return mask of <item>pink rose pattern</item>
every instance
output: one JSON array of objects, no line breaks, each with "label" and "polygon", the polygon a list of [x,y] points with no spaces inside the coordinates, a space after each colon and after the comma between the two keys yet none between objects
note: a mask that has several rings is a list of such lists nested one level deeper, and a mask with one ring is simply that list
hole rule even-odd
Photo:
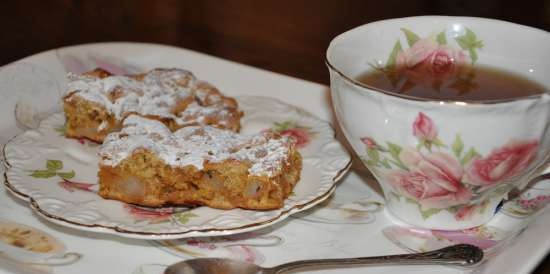
[{"label": "pink rose pattern", "polygon": [[[438,89],[441,84],[447,79],[454,77],[461,77],[465,79],[468,85],[473,84],[468,82],[472,80],[468,75],[469,69],[477,60],[477,50],[483,47],[483,43],[477,37],[474,32],[467,28],[464,34],[452,38],[459,47],[453,47],[448,43],[446,33],[443,31],[437,35],[433,35],[425,38],[421,38],[415,33],[405,28],[401,29],[405,36],[409,49],[403,49],[401,41],[397,40],[385,66],[375,65],[372,66],[387,74],[388,78],[392,82],[394,86],[400,85],[400,90],[404,91],[416,85],[424,86]],[[457,82],[449,87],[461,90],[466,88]],[[399,84],[401,78],[406,79],[405,83]]]},{"label": "pink rose pattern", "polygon": [[413,123],[413,135],[419,139],[423,139],[427,141],[432,141],[436,139],[437,135],[438,134],[437,129],[433,123],[433,122],[429,117],[422,113],[419,113],[419,114]]},{"label": "pink rose pattern", "polygon": [[493,150],[487,157],[483,158],[477,156],[472,159],[466,168],[466,176],[465,181],[472,185],[487,186],[493,185],[513,177],[525,170],[535,157],[538,144],[538,140],[532,140],[530,141],[512,141],[500,148]]},{"label": "pink rose pattern", "polygon": [[550,203],[550,180],[544,180],[538,182],[533,185],[529,185],[526,191],[522,192],[520,195],[504,204],[501,212],[511,217],[523,219],[524,218],[532,216],[543,208]]},{"label": "pink rose pattern", "polygon": [[458,161],[452,156],[439,152],[423,155],[414,149],[404,148],[398,156],[407,169],[407,171],[401,170],[396,170],[388,172],[385,179],[397,190],[399,194],[417,201],[424,208],[430,208],[443,209],[466,203],[471,199],[472,195],[471,191],[462,185],[460,181],[463,175],[463,171]]},{"label": "pink rose pattern", "polygon": [[487,200],[471,203],[473,198],[493,187],[513,179],[528,170],[535,157],[538,146],[538,140],[513,140],[490,152],[486,157],[482,157],[473,147],[464,152],[464,145],[458,133],[451,146],[446,146],[437,138],[438,130],[432,119],[424,113],[420,112],[413,122],[412,133],[418,140],[418,146],[414,148],[407,147],[403,148],[397,144],[386,142],[387,146],[382,145],[371,137],[360,138],[361,142],[365,144],[367,155],[361,158],[380,178],[392,186],[393,194],[404,197],[409,201],[418,204],[423,216],[427,218],[441,210],[447,210],[454,213],[457,220],[465,220],[475,212],[485,210]]},{"label": "pink rose pattern", "polygon": [[159,241],[160,244],[168,248],[171,253],[184,258],[193,257],[216,257],[227,258],[259,264],[264,263],[265,257],[256,247],[273,247],[281,245],[285,240],[281,237],[271,234],[272,230],[270,229],[259,232],[250,232],[233,235],[214,237],[202,237]]},{"label": "pink rose pattern", "polygon": [[367,147],[373,149],[371,148],[376,148],[377,144],[376,143],[372,138],[368,137],[362,137],[364,138],[360,138],[361,142],[365,144]]},{"label": "pink rose pattern", "polygon": [[266,132],[271,132],[279,134],[283,136],[286,136],[294,140],[295,144],[297,148],[303,148],[307,146],[315,136],[315,132],[312,132],[310,128],[298,125],[295,121],[291,120],[287,120],[280,122],[275,122],[272,128],[263,131]]},{"label": "pink rose pattern", "polygon": [[153,224],[167,222],[173,222],[181,224],[187,223],[191,218],[198,216],[187,209],[189,208],[172,207],[152,208],[139,206],[123,203],[122,206],[123,208],[131,218],[133,218],[135,223],[142,222]]},{"label": "pink rose pattern", "polygon": [[540,195],[533,198],[527,199],[518,199],[517,202],[520,207],[525,210],[534,211],[536,211],[542,208],[547,204],[550,202],[550,195]]},{"label": "pink rose pattern", "polygon": [[98,185],[97,184],[81,182],[78,182],[66,179],[62,179],[64,180],[59,182],[57,184],[65,190],[71,193],[75,192],[75,190],[77,190],[89,192],[97,192]]},{"label": "pink rose pattern", "polygon": [[406,51],[400,52],[396,58],[396,69],[406,75],[408,79],[412,80],[415,84],[430,85],[434,79],[439,79],[443,80],[449,77],[458,75],[462,70],[470,61],[468,56],[461,49],[455,49],[445,45],[439,45],[437,41],[431,37],[419,40],[410,48]]},{"label": "pink rose pattern", "polygon": [[115,57],[101,57],[91,53],[84,57],[79,57],[69,54],[58,54],[58,58],[64,67],[66,71],[74,73],[79,74],[92,70],[96,68],[100,68],[108,71],[113,74],[117,75],[132,74],[141,72],[141,69],[135,66],[129,64],[122,60]]},{"label": "pink rose pattern", "polygon": [[474,245],[484,250],[486,258],[491,258],[502,250],[518,233],[518,231],[504,231],[491,226],[482,225],[474,228],[461,230],[431,230],[414,227],[390,226],[383,229],[383,234],[391,241],[400,247],[405,247],[406,250],[420,252],[427,250],[433,250],[456,244],[467,244]]},{"label": "pink rose pattern", "polygon": [[145,220],[152,221],[152,223],[157,223],[161,222],[168,221],[171,215],[175,213],[173,209],[169,207],[167,208],[151,208],[141,207],[133,205],[127,204],[123,204],[123,207],[129,215],[133,217],[136,220]]}]

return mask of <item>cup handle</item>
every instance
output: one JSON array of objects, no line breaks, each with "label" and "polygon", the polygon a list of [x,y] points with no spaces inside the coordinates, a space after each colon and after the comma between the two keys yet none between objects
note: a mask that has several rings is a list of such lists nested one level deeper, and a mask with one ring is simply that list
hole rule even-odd
[{"label": "cup handle", "polygon": [[534,185],[539,182],[545,180],[550,180],[550,161],[540,167],[540,174],[530,179],[521,190],[517,188],[516,188],[509,192],[507,200],[512,200],[516,198],[522,194],[524,192],[528,190]]}]

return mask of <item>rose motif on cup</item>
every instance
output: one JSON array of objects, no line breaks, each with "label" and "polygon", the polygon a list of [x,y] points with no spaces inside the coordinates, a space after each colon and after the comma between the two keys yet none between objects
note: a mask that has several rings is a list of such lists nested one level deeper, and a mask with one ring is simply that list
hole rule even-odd
[{"label": "rose motif on cup", "polygon": [[483,42],[477,38],[476,34],[472,30],[465,28],[464,34],[453,38],[457,45],[453,46],[447,40],[445,31],[423,38],[409,29],[401,28],[404,34],[409,48],[404,48],[400,40],[397,40],[389,56],[385,66],[375,65],[371,65],[376,69],[385,73],[392,85],[402,92],[405,92],[415,86],[419,85],[433,88],[439,90],[444,81],[449,78],[456,79],[448,86],[462,93],[467,92],[475,88],[474,75],[471,70],[478,58],[477,50],[483,48]]},{"label": "rose motif on cup", "polygon": [[515,176],[525,169],[532,161],[536,155],[536,148],[538,147],[538,143],[535,139],[530,141],[512,141],[500,148],[495,149],[487,157],[483,158],[477,156],[472,159],[466,168],[466,176],[465,181],[473,185],[488,186],[500,183],[502,181]]},{"label": "rose motif on cup", "polygon": [[360,138],[361,142],[365,144],[367,147],[368,148],[372,149],[376,148],[377,145],[375,141],[370,137],[362,137],[364,138]]},{"label": "rose motif on cup", "polygon": [[451,211],[457,221],[466,220],[475,212],[480,212],[484,211],[491,196],[491,191],[496,187],[514,179],[528,170],[535,157],[539,145],[537,140],[512,140],[501,146],[494,149],[486,156],[481,156],[473,146],[466,150],[460,134],[456,134],[455,140],[449,145],[438,139],[438,130],[432,119],[424,113],[420,112],[412,123],[412,135],[417,138],[419,144],[415,147],[404,147],[391,142],[380,143],[370,136],[359,138],[366,148],[366,155],[361,157],[363,161],[378,178],[391,186],[391,195],[397,199],[403,197],[406,201],[416,204],[425,219],[443,210]]},{"label": "rose motif on cup", "polygon": [[418,117],[414,120],[413,125],[413,134],[415,137],[423,139],[428,141],[432,141],[436,138],[438,133],[436,128],[433,122],[429,117],[422,113],[419,113]]},{"label": "rose motif on cup", "polygon": [[421,39],[414,43],[412,47],[407,50],[399,52],[396,58],[396,70],[403,73],[416,84],[430,85],[433,79],[438,79],[442,80],[457,75],[470,63],[470,59],[464,51],[460,49],[455,49],[445,45],[441,45],[434,39],[430,37],[429,38]]},{"label": "rose motif on cup", "polygon": [[399,155],[400,160],[408,170],[396,170],[388,172],[386,176],[386,181],[390,183],[399,194],[414,200],[418,202],[422,208],[431,208],[442,209],[466,203],[471,199],[472,195],[470,190],[460,183],[463,174],[463,170],[458,161],[453,157],[445,153],[437,152],[424,155],[414,149],[404,148]]}]

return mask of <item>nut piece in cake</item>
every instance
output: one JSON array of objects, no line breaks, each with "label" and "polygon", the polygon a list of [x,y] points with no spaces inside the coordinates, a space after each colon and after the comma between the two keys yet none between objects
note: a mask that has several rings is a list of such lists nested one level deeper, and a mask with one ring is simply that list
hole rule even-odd
[{"label": "nut piece in cake", "polygon": [[301,157],[292,140],[286,137],[270,134],[243,135],[209,126],[191,126],[182,128],[172,133],[166,125],[156,120],[147,119],[136,115],[132,115],[125,119],[121,132],[112,133],[107,136],[100,150],[99,193],[102,197],[145,206],[182,205],[204,205],[215,208],[226,209],[238,208],[266,210],[280,208],[300,178],[301,166]]},{"label": "nut piece in cake", "polygon": [[190,72],[185,70],[157,68],[143,74],[125,76],[121,75],[112,75],[106,71],[98,69],[80,75],[70,74],[67,92],[63,100],[66,119],[66,137],[87,138],[100,143],[107,134],[120,130],[122,121],[130,114],[135,114],[164,122],[173,131],[185,126],[196,125],[209,125],[238,132],[240,128],[240,119],[242,114],[238,109],[238,103],[232,98],[223,96],[216,88],[205,82],[200,81]]}]

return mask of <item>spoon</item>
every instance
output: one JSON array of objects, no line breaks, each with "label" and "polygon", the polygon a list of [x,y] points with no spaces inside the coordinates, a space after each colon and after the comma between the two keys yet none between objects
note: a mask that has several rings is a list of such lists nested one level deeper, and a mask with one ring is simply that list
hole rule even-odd
[{"label": "spoon", "polygon": [[304,260],[291,262],[268,268],[261,267],[255,264],[236,260],[220,258],[199,258],[187,260],[171,265],[165,270],[164,274],[208,274],[212,273],[221,274],[276,274],[299,268],[316,266],[333,267],[337,267],[353,265],[391,265],[395,264],[418,265],[425,265],[432,264],[462,266],[468,266],[475,265],[483,259],[483,251],[479,248],[475,246],[466,244],[459,244],[428,252],[407,254],[353,258],[323,259]]}]

